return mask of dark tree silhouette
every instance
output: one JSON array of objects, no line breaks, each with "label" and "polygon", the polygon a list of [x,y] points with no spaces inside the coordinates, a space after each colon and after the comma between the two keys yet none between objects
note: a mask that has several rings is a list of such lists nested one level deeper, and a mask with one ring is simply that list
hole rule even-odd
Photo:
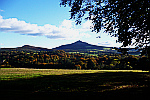
[{"label": "dark tree silhouette", "polygon": [[[81,24],[83,18],[88,20],[92,20],[93,24],[92,31],[99,33],[101,29],[102,29],[106,30],[103,32],[109,33],[111,36],[118,37],[118,40],[115,42],[123,43],[122,47],[127,47],[125,46],[133,45],[137,47],[138,49],[147,48],[150,46],[150,0],[61,0],[61,1],[60,5],[64,5],[65,6],[69,5],[71,8],[70,13],[71,11],[71,18],[69,19],[74,19],[76,20],[76,24]],[[150,61],[150,53],[149,56],[148,54]]]},{"label": "dark tree silhouette", "polygon": [[87,64],[87,69],[95,69],[93,68],[97,66],[96,65],[92,59],[88,59]]},{"label": "dark tree silhouette", "polygon": [[[102,28],[112,36],[118,37],[118,41],[116,42],[120,42],[123,43],[123,46],[133,45],[134,43],[137,47],[138,46],[142,47],[149,43],[150,39],[150,23],[149,25],[150,19],[150,0],[62,0],[60,4],[61,5],[69,5],[71,8],[70,13],[71,11],[71,19],[75,19],[76,20],[76,24],[81,24],[83,18],[90,20],[92,20],[94,27],[93,31],[100,32],[100,31]],[[86,18],[85,16],[87,11],[88,15]],[[135,39],[135,42],[132,41],[132,39]]]}]

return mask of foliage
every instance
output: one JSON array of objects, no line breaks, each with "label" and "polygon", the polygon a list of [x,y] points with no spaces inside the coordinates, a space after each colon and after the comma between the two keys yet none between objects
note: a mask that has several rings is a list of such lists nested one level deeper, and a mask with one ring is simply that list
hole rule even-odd
[{"label": "foliage", "polygon": [[[71,9],[70,11],[71,13],[71,18],[69,19],[74,19],[76,20],[76,24],[81,24],[83,18],[89,20],[91,20],[93,24],[93,26],[91,26],[92,31],[94,31],[98,33],[103,29],[106,30],[103,32],[105,32],[111,35],[111,36],[118,37],[118,41],[117,39],[116,42],[123,43],[122,47],[125,47],[131,45],[137,46],[135,47],[139,49],[144,49],[143,52],[144,53],[148,55],[149,63],[148,61],[147,65],[150,65],[150,53],[144,51],[150,51],[150,23],[149,25],[150,19],[150,0],[61,0],[60,6],[61,5],[65,5],[63,6],[69,5]],[[123,51],[120,51],[126,53],[128,52],[124,49],[120,49]],[[99,35],[98,39],[100,37]]]},{"label": "foliage", "polygon": [[[50,69],[137,69],[148,70],[148,66],[147,62],[149,61],[147,57],[148,56],[139,56],[129,55],[111,54],[95,56],[90,56],[78,53],[77,54],[73,54],[67,53],[61,50],[57,50],[55,51],[50,51],[32,52],[14,51],[9,51],[11,52],[6,51],[2,51],[0,56],[2,59],[1,58],[2,65],[1,63],[1,68],[11,67],[22,68],[31,68]],[[145,62],[145,65],[141,63]]]},{"label": "foliage", "polygon": [[88,59],[87,64],[87,69],[93,69],[97,66],[96,65],[93,59]]},{"label": "foliage", "polygon": [[[117,43],[118,42],[124,43],[123,44],[123,46],[134,45],[138,47],[143,47],[150,43],[150,24],[149,26],[150,18],[150,0],[61,0],[60,6],[61,5],[65,5],[63,6],[69,5],[71,9],[70,11],[71,13],[71,19],[75,19],[76,20],[76,24],[81,24],[83,18],[90,20],[92,20],[93,24],[94,27],[92,27],[93,31],[100,32],[101,29],[105,29],[105,32],[107,32],[112,36],[118,37]],[[134,42],[133,43],[133,38],[136,41]]]}]

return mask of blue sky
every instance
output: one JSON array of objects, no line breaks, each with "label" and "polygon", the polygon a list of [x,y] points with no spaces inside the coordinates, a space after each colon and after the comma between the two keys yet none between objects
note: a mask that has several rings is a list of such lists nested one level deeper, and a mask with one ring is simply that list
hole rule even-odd
[{"label": "blue sky", "polygon": [[[85,21],[80,25],[76,26],[74,20],[69,20],[70,16],[69,9],[71,8],[67,7],[60,7],[59,2],[60,4],[60,0],[0,0],[0,46],[1,48],[16,47],[20,47],[24,45],[29,45],[48,48],[50,49],[58,46],[72,43],[79,40],[95,45],[117,47],[122,45],[118,43],[116,45],[116,40],[117,38],[112,37],[106,33],[103,33],[103,29],[100,33],[97,34],[93,32],[91,32],[90,27],[92,25],[90,21]],[[100,35],[102,37],[100,38],[95,38]]]}]

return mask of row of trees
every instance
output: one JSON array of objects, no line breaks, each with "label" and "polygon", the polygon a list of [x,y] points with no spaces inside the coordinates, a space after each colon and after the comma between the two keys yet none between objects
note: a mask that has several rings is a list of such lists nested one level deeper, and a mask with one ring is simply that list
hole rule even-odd
[{"label": "row of trees", "polygon": [[145,56],[139,57],[131,55],[125,56],[117,54],[102,55],[96,56],[89,56],[82,54],[76,53],[78,54],[69,54],[62,50],[58,50],[56,51],[50,51],[32,52],[15,51],[7,52],[9,51],[5,51],[1,52],[1,67],[11,67],[36,68],[51,68],[60,69],[58,68],[65,69],[139,69],[148,70],[148,65],[146,65],[148,61],[147,57]]}]

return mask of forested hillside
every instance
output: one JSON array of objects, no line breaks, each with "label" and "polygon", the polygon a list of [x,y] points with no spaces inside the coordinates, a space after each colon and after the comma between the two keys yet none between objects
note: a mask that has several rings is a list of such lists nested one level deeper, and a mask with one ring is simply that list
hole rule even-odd
[{"label": "forested hillside", "polygon": [[148,60],[147,56],[140,56],[128,55],[116,54],[112,54],[104,55],[106,54],[101,54],[97,56],[90,55],[86,55],[82,53],[68,53],[62,50],[57,50],[55,51],[39,51],[35,52],[31,51],[30,52],[24,51],[1,51],[1,56],[0,54],[1,62],[1,67],[8,67],[27,68],[36,68],[61,69],[138,69],[147,70],[148,68],[146,64],[147,64]]}]

